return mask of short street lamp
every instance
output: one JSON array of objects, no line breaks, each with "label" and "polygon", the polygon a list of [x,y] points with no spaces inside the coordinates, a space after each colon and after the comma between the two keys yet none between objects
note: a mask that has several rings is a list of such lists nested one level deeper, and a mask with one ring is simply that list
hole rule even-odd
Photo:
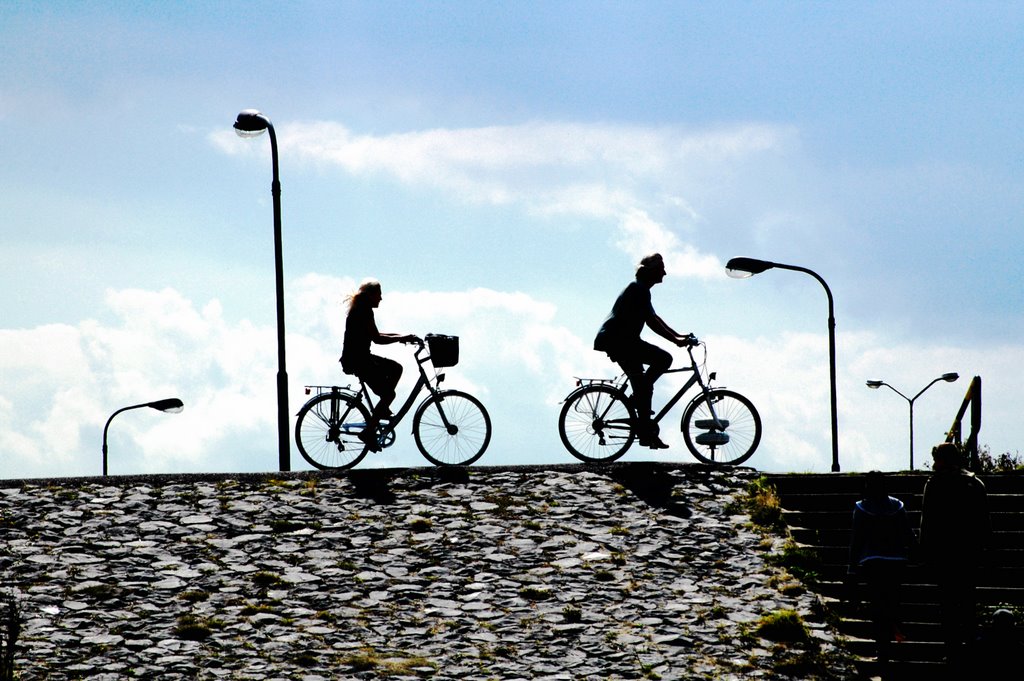
[{"label": "short street lamp", "polygon": [[907,400],[909,404],[910,455],[909,462],[909,470],[914,470],[914,402],[927,390],[938,381],[955,382],[959,377],[957,373],[956,372],[946,373],[933,380],[917,393],[913,398],[909,398],[900,391],[886,382],[877,380],[870,380],[866,382],[867,388],[876,389],[885,386]]},{"label": "short street lamp", "polygon": [[795,271],[811,275],[822,285],[826,293],[828,302],[828,321],[829,343],[831,417],[832,449],[832,472],[840,472],[838,449],[838,430],[836,384],[835,335],[835,325],[833,297],[829,287],[821,276],[809,269],[797,266],[777,263],[744,257],[739,257],[730,259],[726,266],[727,274],[734,278],[747,278],[773,268]]},{"label": "short street lamp", "polygon": [[272,187],[275,251],[276,296],[277,312],[278,358],[277,390],[278,404],[278,426],[279,470],[290,471],[289,417],[288,400],[288,382],[286,369],[283,264],[281,226],[280,186],[278,166],[278,152],[275,130],[270,120],[258,110],[248,109],[239,113],[233,127],[240,137],[247,138],[259,136],[266,130],[269,134],[272,156]]},{"label": "short street lamp", "polygon": [[178,413],[182,411],[184,406],[182,401],[177,398],[170,398],[161,400],[133,405],[121,408],[114,412],[108,419],[103,430],[102,451],[103,456],[102,469],[103,476],[107,476],[108,472],[108,454],[107,435],[108,429],[113,418],[124,411],[146,407],[167,413]]}]

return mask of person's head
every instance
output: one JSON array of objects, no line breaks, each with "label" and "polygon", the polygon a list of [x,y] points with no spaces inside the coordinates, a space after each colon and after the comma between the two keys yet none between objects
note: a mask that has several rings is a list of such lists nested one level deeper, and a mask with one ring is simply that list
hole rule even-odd
[{"label": "person's head", "polygon": [[946,470],[962,467],[963,457],[959,447],[953,443],[943,443],[936,446],[932,449],[933,467],[934,470]]},{"label": "person's head", "polygon": [[363,281],[357,291],[348,297],[348,303],[349,311],[359,306],[367,306],[373,308],[378,306],[382,298],[382,291],[380,282],[374,279],[368,279]]},{"label": "person's head", "polygon": [[649,286],[659,283],[664,279],[666,272],[664,261],[662,255],[655,253],[646,256],[640,260],[636,270],[636,280]]},{"label": "person's head", "polygon": [[888,487],[884,475],[879,471],[869,471],[864,478],[864,494],[865,498],[876,498],[888,496]]}]

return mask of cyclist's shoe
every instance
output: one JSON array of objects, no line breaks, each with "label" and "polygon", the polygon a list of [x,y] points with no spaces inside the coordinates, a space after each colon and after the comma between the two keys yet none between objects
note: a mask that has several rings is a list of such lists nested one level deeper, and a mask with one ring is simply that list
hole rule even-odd
[{"label": "cyclist's shoe", "polygon": [[669,448],[669,445],[662,441],[657,435],[652,435],[654,436],[639,438],[639,445],[653,449],[665,449]]},{"label": "cyclist's shoe", "polygon": [[374,452],[378,452],[382,449],[380,445],[375,431],[368,430],[364,430],[356,436],[365,444],[369,451]]}]

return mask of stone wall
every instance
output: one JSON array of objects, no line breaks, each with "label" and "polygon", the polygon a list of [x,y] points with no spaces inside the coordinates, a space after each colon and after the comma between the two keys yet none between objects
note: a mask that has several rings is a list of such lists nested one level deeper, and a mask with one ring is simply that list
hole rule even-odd
[{"label": "stone wall", "polygon": [[[765,552],[779,543],[751,526],[736,504],[755,471],[716,471],[696,465],[622,464],[603,468],[578,467],[358,470],[338,475],[206,476],[0,482],[0,571],[5,589],[16,592],[23,622],[16,665],[22,679],[323,679],[422,678],[445,679],[714,679],[853,678],[852,668],[836,646],[813,597],[765,561]],[[771,635],[760,623],[784,611],[795,611],[806,627],[798,636]]]}]

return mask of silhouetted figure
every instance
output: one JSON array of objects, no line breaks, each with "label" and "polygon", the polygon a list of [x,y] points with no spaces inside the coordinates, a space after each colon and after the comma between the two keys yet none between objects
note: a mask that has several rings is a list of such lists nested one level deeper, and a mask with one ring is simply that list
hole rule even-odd
[{"label": "silhouetted figure", "polygon": [[971,668],[979,673],[979,679],[996,680],[1016,678],[1020,676],[1020,666],[1024,660],[1024,643],[1022,643],[1021,634],[1016,625],[1014,613],[1010,610],[1002,608],[993,612],[991,624],[985,629],[975,645],[975,653]]},{"label": "silhouetted figure", "polygon": [[654,383],[671,366],[672,358],[670,353],[639,338],[645,325],[657,334],[679,346],[685,346],[691,342],[689,335],[676,333],[655,313],[651,299],[651,288],[665,279],[666,271],[661,254],[652,254],[643,258],[637,267],[635,281],[629,284],[617,298],[609,315],[603,323],[594,341],[594,349],[606,352],[612,361],[617,362],[627,376],[632,387],[632,402],[638,418],[638,439],[640,444],[654,449],[667,448],[666,444],[660,440],[656,427],[651,418],[651,405]]},{"label": "silhouetted figure", "polygon": [[972,473],[964,469],[962,453],[954,443],[944,443],[933,448],[933,472],[924,489],[920,537],[924,558],[938,584],[943,636],[947,649],[947,659],[955,664],[962,658],[965,644],[972,643],[976,635],[975,590],[983,554],[989,535],[989,522],[986,491],[983,483]]},{"label": "silhouetted figure", "polygon": [[390,416],[390,406],[395,397],[395,389],[404,370],[397,361],[371,354],[371,343],[388,344],[399,342],[419,342],[418,336],[379,332],[376,325],[373,310],[378,307],[382,299],[382,291],[380,283],[374,280],[366,280],[350,298],[341,361],[344,372],[357,376],[377,394],[379,399],[363,431],[358,437],[373,451],[380,451],[376,438],[376,430],[381,420]]},{"label": "silhouetted figure", "polygon": [[892,641],[903,641],[904,637],[900,629],[899,610],[904,573],[916,541],[904,504],[901,500],[889,495],[884,476],[880,472],[872,471],[865,476],[864,498],[856,502],[853,514],[849,566],[849,575],[862,577],[868,586],[871,614],[879,660],[889,659],[888,647]]}]

